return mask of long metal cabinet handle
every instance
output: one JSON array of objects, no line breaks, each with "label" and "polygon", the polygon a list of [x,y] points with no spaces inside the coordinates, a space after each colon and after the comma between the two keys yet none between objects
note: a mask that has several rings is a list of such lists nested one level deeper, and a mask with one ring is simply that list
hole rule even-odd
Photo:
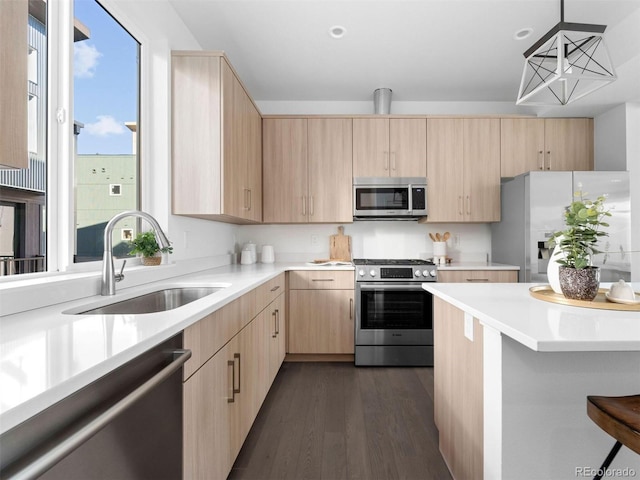
[{"label": "long metal cabinet handle", "polygon": [[272,313],[273,318],[274,316],[274,333],[272,334],[272,338],[276,338],[277,336],[277,310],[275,310]]},{"label": "long metal cabinet handle", "polygon": [[466,281],[469,282],[489,282],[489,279],[487,278],[467,278]]},{"label": "long metal cabinet handle", "polygon": [[228,366],[232,367],[232,373],[231,392],[232,396],[227,398],[228,403],[234,403],[235,401],[235,361],[233,360],[228,360],[227,363]]},{"label": "long metal cabinet handle", "polygon": [[278,285],[274,287],[269,291],[273,292],[279,289],[281,287]]},{"label": "long metal cabinet handle", "polygon": [[248,191],[248,210],[251,211],[252,205],[252,196],[251,189],[247,189]]},{"label": "long metal cabinet handle", "polygon": [[279,317],[280,319],[279,309],[275,309],[276,321],[276,335],[279,335]]},{"label": "long metal cabinet handle", "polygon": [[309,196],[309,206],[310,216],[313,216],[314,214],[314,200],[313,202],[314,197],[313,196]]},{"label": "long metal cabinet handle", "polygon": [[541,149],[538,153],[540,161],[540,170],[544,170],[544,153]]},{"label": "long metal cabinet handle", "polygon": [[395,171],[396,169],[396,152],[392,152],[391,154],[392,156],[391,169]]},{"label": "long metal cabinet handle", "polygon": [[389,170],[389,153],[388,151],[384,151],[384,169],[385,171]]},{"label": "long metal cabinet handle", "polygon": [[548,163],[546,167],[547,170],[550,170],[551,168],[551,150],[547,151],[547,155]]},{"label": "long metal cabinet handle", "polygon": [[461,195],[459,195],[458,198],[458,210],[460,215],[462,216],[463,214],[463,200]]},{"label": "long metal cabinet handle", "polygon": [[350,320],[353,319],[353,298],[350,298],[349,316]]},{"label": "long metal cabinet handle", "polygon": [[238,361],[238,386],[237,390],[234,383],[233,387],[233,391],[235,395],[235,393],[240,393],[241,391],[241,357],[240,353],[234,353],[234,363],[236,358]]},{"label": "long metal cabinet handle", "polygon": [[306,196],[302,196],[302,215],[305,216],[307,215],[306,210]]},{"label": "long metal cabinet handle", "polygon": [[470,195],[467,195],[467,214],[470,215],[471,215],[471,206]]},{"label": "long metal cabinet handle", "polygon": [[329,279],[312,279],[313,282],[332,282],[336,280],[331,278]]},{"label": "long metal cabinet handle", "polygon": [[28,479],[35,478],[41,475],[93,436],[136,402],[147,394],[154,388],[166,380],[181,367],[192,355],[191,350],[177,350],[173,351],[175,357],[173,361],[152,377],[76,432],[72,434],[20,470],[3,478],[10,479]]}]

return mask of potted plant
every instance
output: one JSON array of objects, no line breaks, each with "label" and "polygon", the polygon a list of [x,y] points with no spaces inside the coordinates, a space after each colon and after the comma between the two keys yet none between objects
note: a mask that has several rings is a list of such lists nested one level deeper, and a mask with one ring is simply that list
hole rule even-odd
[{"label": "potted plant", "polygon": [[592,265],[592,256],[600,252],[596,247],[600,238],[609,234],[602,229],[610,225],[603,220],[612,214],[604,208],[605,196],[599,196],[594,202],[585,198],[582,191],[578,191],[574,196],[574,200],[564,213],[566,229],[554,234],[552,239],[563,254],[554,261],[560,264],[559,273],[560,286],[563,294],[566,298],[592,301],[597,296],[599,285],[599,268]]},{"label": "potted plant", "polygon": [[141,254],[143,265],[159,265],[162,260],[160,253],[172,253],[173,249],[171,246],[162,248],[158,245],[154,232],[150,230],[150,231],[138,233],[134,239],[129,242],[131,248],[129,254]]}]

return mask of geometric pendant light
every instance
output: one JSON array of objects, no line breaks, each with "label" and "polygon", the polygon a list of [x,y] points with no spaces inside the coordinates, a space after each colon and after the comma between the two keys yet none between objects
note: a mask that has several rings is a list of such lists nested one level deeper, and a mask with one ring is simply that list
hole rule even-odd
[{"label": "geometric pendant light", "polygon": [[599,25],[564,22],[564,0],[561,0],[561,21],[524,53],[525,63],[516,105],[566,105],[617,79],[602,35],[606,28],[606,25]]}]

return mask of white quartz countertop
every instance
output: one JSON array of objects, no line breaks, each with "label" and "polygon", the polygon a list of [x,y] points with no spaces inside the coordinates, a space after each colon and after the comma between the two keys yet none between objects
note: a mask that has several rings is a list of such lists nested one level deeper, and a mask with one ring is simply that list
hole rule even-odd
[{"label": "white quartz countertop", "polygon": [[[548,352],[593,351],[640,351],[640,312],[614,311],[561,305],[534,298],[530,295],[529,288],[537,284],[512,283],[466,284],[456,283],[425,283],[422,288],[479,319],[483,325],[493,328],[535,351]],[[633,282],[634,290],[638,290],[640,284]],[[601,284],[601,288],[608,288],[609,284]]]},{"label": "white quartz countertop", "polygon": [[[296,264],[273,264],[231,265],[120,290],[112,297],[95,296],[6,316],[0,317],[0,433],[8,430],[165,340],[247,292],[283,272],[290,270],[353,270],[353,266],[317,266],[304,263]],[[92,307],[127,299],[168,286],[209,286],[225,286],[217,292],[176,309],[158,313],[129,315],[74,315],[63,312],[72,311],[84,311],[85,306]]]},{"label": "white quartz countertop", "polygon": [[447,270],[514,270],[518,270],[521,268],[519,266],[503,264],[492,262],[455,262],[446,265],[438,266],[438,270],[446,271]]}]

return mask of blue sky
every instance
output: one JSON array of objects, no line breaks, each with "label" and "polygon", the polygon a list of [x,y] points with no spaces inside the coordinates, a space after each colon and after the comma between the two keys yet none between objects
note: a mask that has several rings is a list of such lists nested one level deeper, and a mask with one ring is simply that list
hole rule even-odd
[{"label": "blue sky", "polygon": [[123,124],[136,121],[137,109],[138,70],[137,43],[95,0],[75,0],[75,17],[90,30],[90,38],[74,44],[74,119],[85,125],[78,138],[78,154],[125,154],[132,153],[132,132]]}]

